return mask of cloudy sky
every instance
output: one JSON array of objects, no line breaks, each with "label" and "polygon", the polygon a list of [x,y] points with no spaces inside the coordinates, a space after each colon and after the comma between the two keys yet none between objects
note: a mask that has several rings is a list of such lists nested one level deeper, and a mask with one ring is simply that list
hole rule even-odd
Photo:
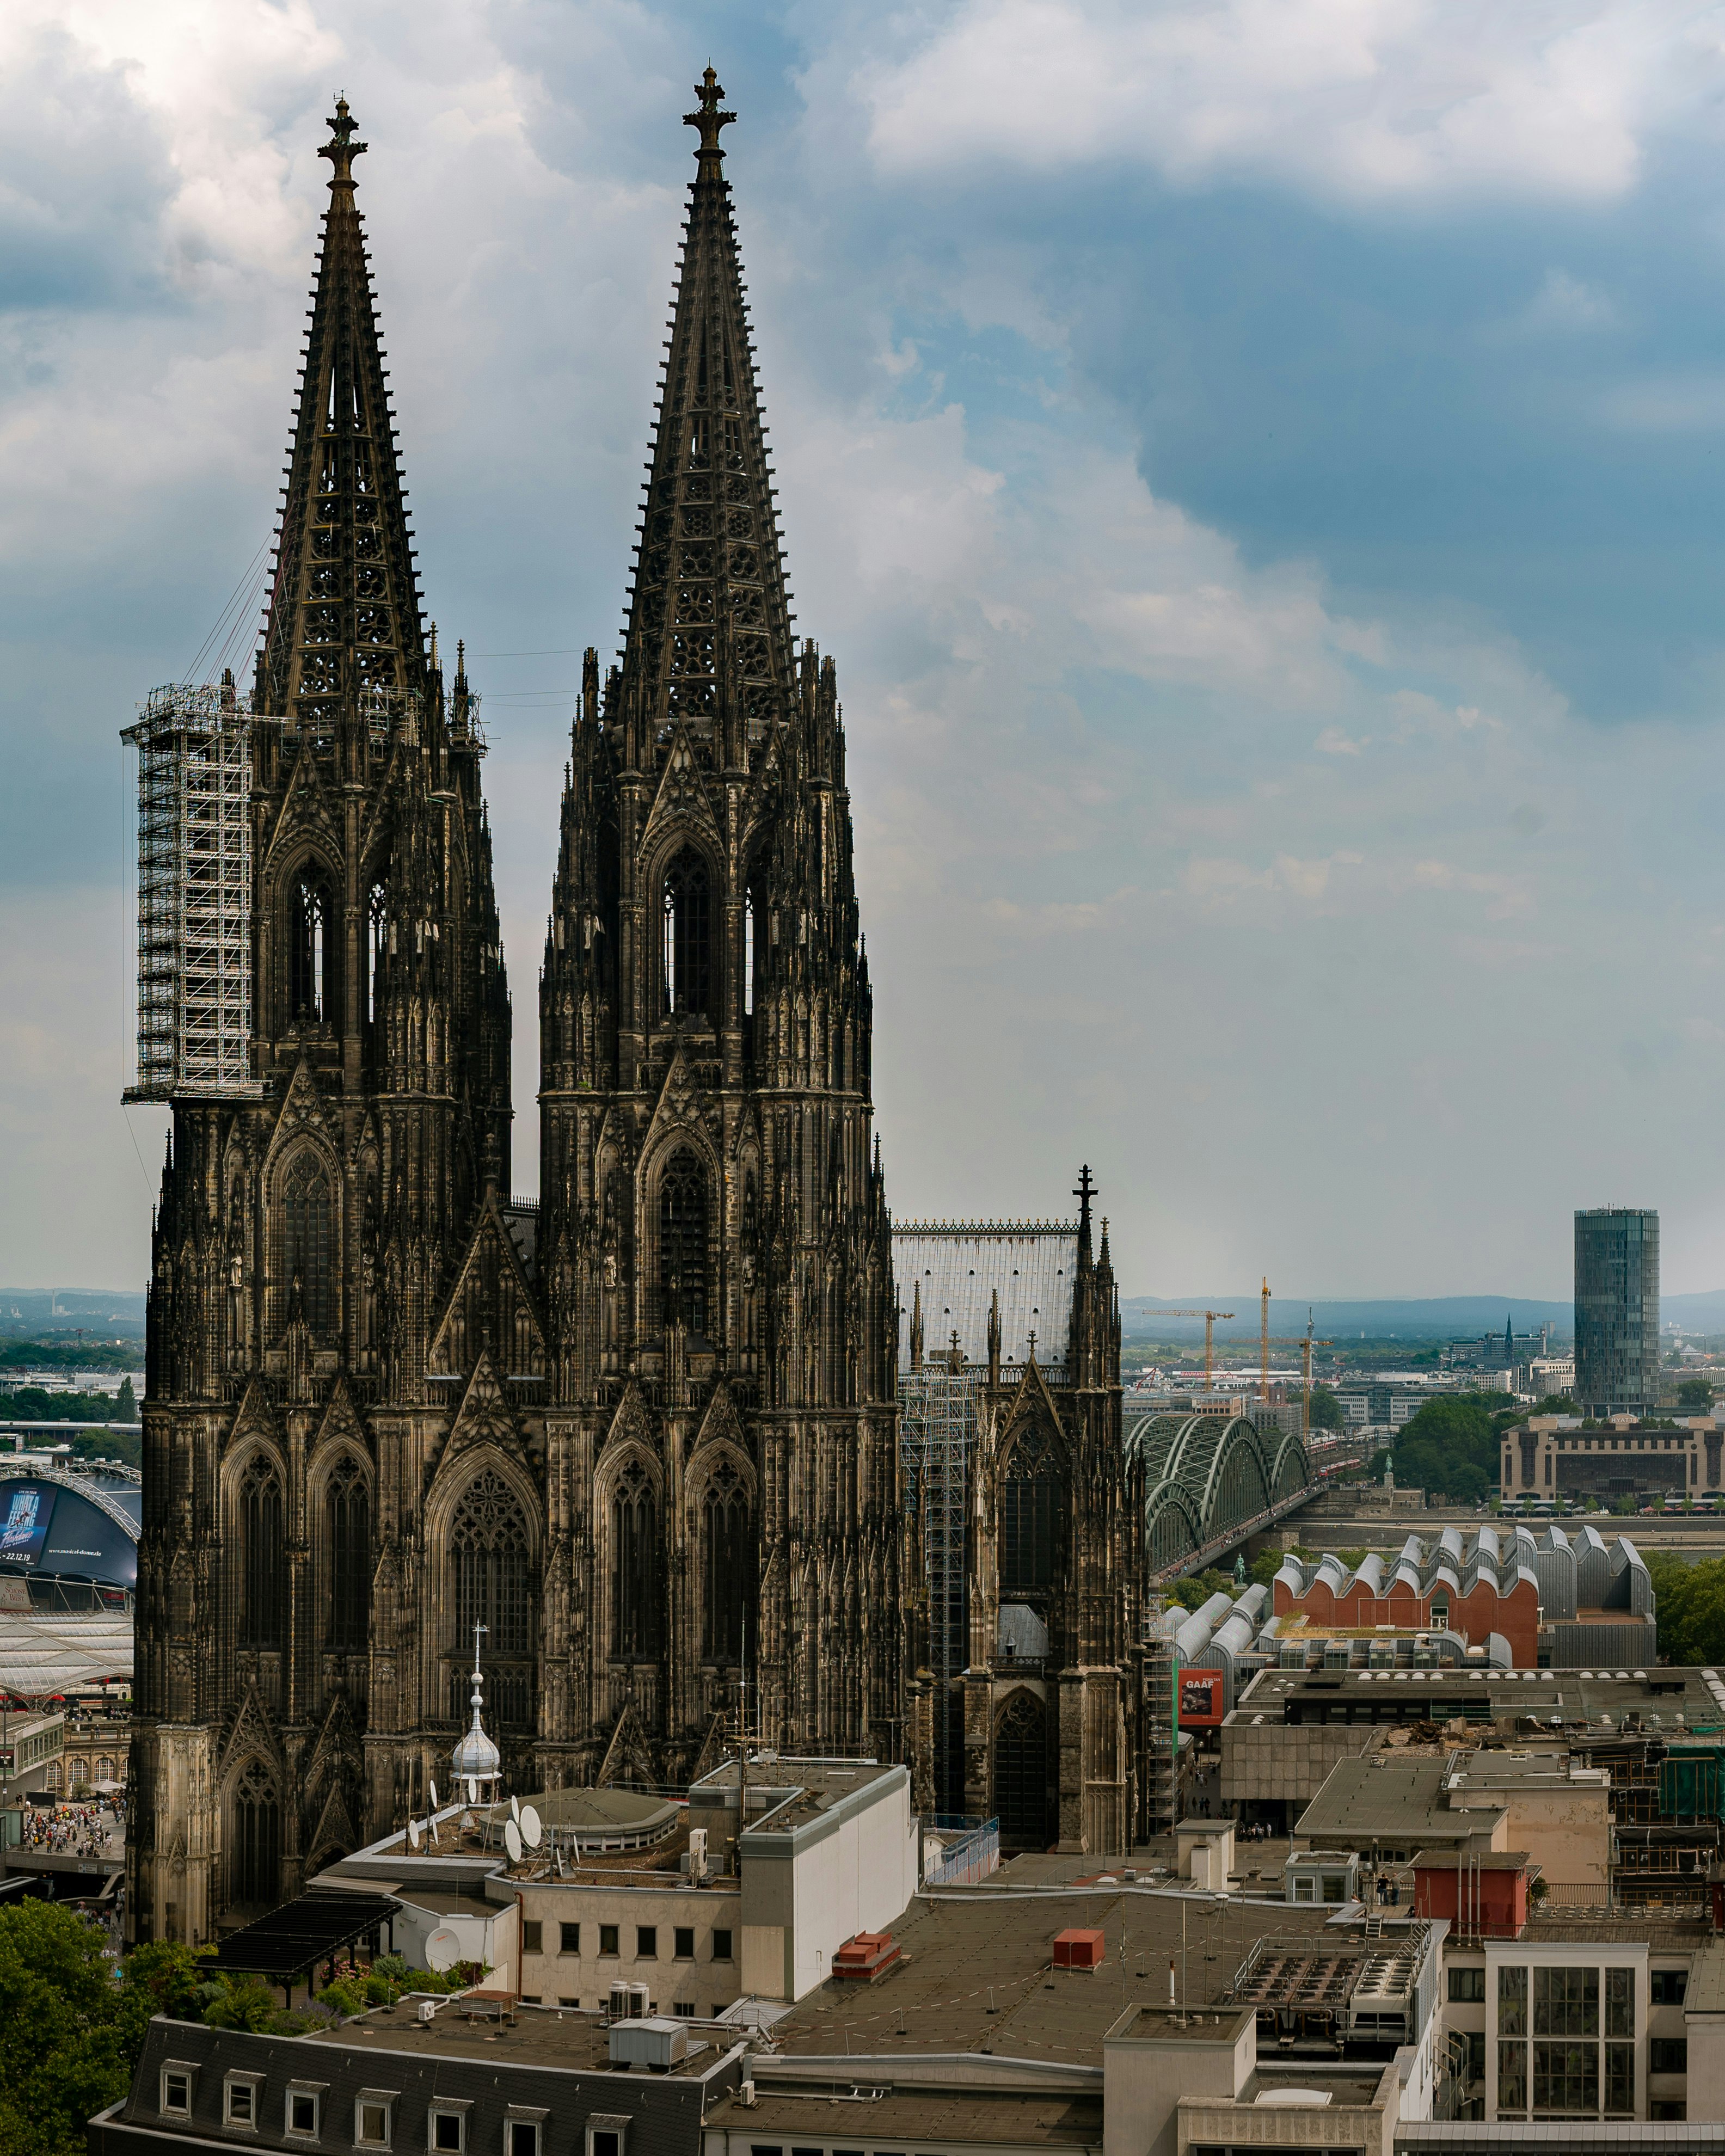
[{"label": "cloudy sky", "polygon": [[0,792],[0,1278],[14,1284],[138,1285],[165,1118],[117,1105],[131,1064],[131,805],[118,730],[150,686],[187,675],[270,532],[323,185],[321,118],[345,90],[372,149],[359,167],[431,614],[472,651],[494,749],[486,768],[517,1017],[517,1187],[533,1188],[536,987],[567,721],[583,644],[613,650],[692,137],[678,123],[709,55],[742,117],[728,136],[801,629],[835,654],[846,706],[890,1195],[901,1216],[1051,1214],[1092,1162],[1129,1292],[1314,1294],[1565,1293],[1573,1207],[1614,1201],[1661,1209],[1668,1290],[1724,1281],[1725,825],[1725,10],[1664,0],[926,0],[906,6],[624,4],[624,0],[11,0],[0,19],[0,693],[9,782]]}]

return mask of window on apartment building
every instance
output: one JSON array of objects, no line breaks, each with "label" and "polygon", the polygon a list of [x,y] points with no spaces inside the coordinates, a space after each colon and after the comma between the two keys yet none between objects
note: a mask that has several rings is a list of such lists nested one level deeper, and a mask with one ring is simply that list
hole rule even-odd
[{"label": "window on apartment building", "polygon": [[1497,2104],[1500,2115],[1524,2115],[1527,2106],[1527,2045],[1520,2041],[1498,2041]]},{"label": "window on apartment building", "polygon": [[636,1952],[638,1958],[657,1958],[657,1928],[650,1926],[637,1927],[637,1943]]},{"label": "window on apartment building", "polygon": [[1605,2035],[1609,2037],[1630,2038],[1635,2035],[1635,1969],[1625,1967],[1608,1969],[1605,1972],[1606,1997]]},{"label": "window on apartment building", "polygon": [[1538,1967],[1533,1971],[1533,2035],[1546,2037],[1597,2037],[1599,2033],[1599,1972],[1596,1968]]},{"label": "window on apartment building", "polygon": [[1687,2073],[1687,2038],[1652,2038],[1649,2046],[1649,2071],[1658,2073]]},{"label": "window on apartment building", "polygon": [[354,2139],[357,2147],[371,2149],[388,2149],[391,2145],[393,2098],[389,2093],[362,2090],[356,2100]]},{"label": "window on apartment building", "polygon": [[1480,1965],[1455,1965],[1448,1970],[1448,1998],[1450,2003],[1484,2003],[1486,1997],[1486,1969]]},{"label": "window on apartment building", "polygon": [[321,2092],[290,2087],[285,2095],[285,2131],[290,2138],[315,2138],[320,2131]]},{"label": "window on apartment building", "polygon": [[506,2124],[505,2156],[540,2156],[541,2123],[535,2120],[511,2119]]},{"label": "window on apartment building", "polygon": [[1471,2086],[1482,2082],[1486,2076],[1486,2036],[1483,2030],[1466,2032],[1465,2038],[1465,2051],[1462,2065],[1465,2084]]},{"label": "window on apartment building", "polygon": [[1607,2043],[1604,2046],[1604,2109],[1607,2118],[1633,2118],[1635,2112],[1635,2046],[1630,2043]]},{"label": "window on apartment building", "polygon": [[235,2074],[228,2076],[224,2087],[224,2118],[229,2127],[255,2130],[259,2122],[259,2102],[260,2092],[260,2076]]},{"label": "window on apartment building", "polygon": [[1497,2025],[1500,2036],[1525,2036],[1527,2033],[1527,1968],[1524,1964],[1502,1964],[1498,1970],[1497,2001]]},{"label": "window on apartment building", "polygon": [[428,2124],[429,2145],[434,2156],[462,2156],[465,2148],[466,2106],[459,2107],[437,2107],[429,2111]]},{"label": "window on apartment building", "polygon": [[1598,2046],[1584,2041],[1536,2040],[1532,2046],[1532,2107],[1536,2114],[1598,2115]]},{"label": "window on apartment building", "polygon": [[716,1929],[712,1935],[711,1958],[716,1961],[730,1961],[732,1958],[732,1933],[728,1929]]},{"label": "window on apartment building", "polygon": [[[563,1922],[559,1926],[560,1941],[559,1952],[565,1955],[578,1955],[581,1950],[581,1927],[579,1922]],[[608,1950],[603,1945],[603,1936],[606,1928],[601,1927],[602,1951],[616,1952],[615,1928],[609,1928],[612,1936]]]},{"label": "window on apartment building", "polygon": [[1682,2099],[1654,2099],[1649,2102],[1649,2117],[1651,2121],[1664,2123],[1683,2122],[1686,2120],[1686,2102]]},{"label": "window on apartment building", "polygon": [[696,2018],[696,2005],[693,2002],[677,2001],[674,2006],[674,2013],[677,2017],[689,2019]]},{"label": "window on apartment building", "polygon": [[693,1959],[695,1953],[695,1936],[693,1928],[678,1927],[674,1928],[674,1958],[677,1959]]},{"label": "window on apartment building", "polygon": [[193,2068],[170,2066],[162,2070],[158,2108],[164,2114],[177,2116],[189,2115]]},{"label": "window on apartment building", "polygon": [[1650,1972],[1650,2001],[1652,2005],[1681,2005],[1686,1996],[1688,1970],[1682,1969],[1656,1969]]},{"label": "window on apartment building", "polygon": [[522,1920],[522,1945],[524,1953],[537,1954],[542,1950],[542,1920]]},{"label": "window on apartment building", "polygon": [[573,2010],[578,2010],[581,2003],[579,1997],[559,1995],[557,2000],[557,2005],[561,2008]]},{"label": "window on apartment building", "polygon": [[599,1928],[599,1955],[603,1958],[616,1958],[619,1953],[619,1928],[614,1924],[600,1924]]}]

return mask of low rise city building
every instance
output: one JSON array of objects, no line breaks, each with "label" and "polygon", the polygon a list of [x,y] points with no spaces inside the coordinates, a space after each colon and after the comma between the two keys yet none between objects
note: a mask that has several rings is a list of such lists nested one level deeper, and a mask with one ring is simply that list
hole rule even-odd
[{"label": "low rise city building", "polygon": [[1504,1502],[1550,1504],[1594,1502],[1607,1507],[1625,1503],[1712,1502],[1725,1493],[1725,1420],[1715,1414],[1661,1420],[1643,1419],[1625,1413],[1594,1421],[1574,1415],[1534,1415],[1506,1432],[1501,1446],[1500,1491]]}]

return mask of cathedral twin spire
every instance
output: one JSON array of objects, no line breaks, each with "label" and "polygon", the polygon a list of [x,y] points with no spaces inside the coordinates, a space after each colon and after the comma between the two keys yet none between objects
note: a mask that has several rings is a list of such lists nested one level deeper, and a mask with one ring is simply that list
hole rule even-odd
[{"label": "cathedral twin spire", "polygon": [[356,203],[352,162],[367,150],[345,99],[337,99],[330,140],[319,152],[333,167],[293,434],[256,694],[260,711],[330,730],[368,692],[428,688],[418,585],[362,226]]},{"label": "cathedral twin spire", "polygon": [[744,743],[793,703],[796,683],[788,600],[728,182],[723,175],[720,131],[736,116],[719,108],[723,92],[711,66],[697,87],[698,105],[685,120],[700,136],[660,396],[625,639],[624,693],[645,711],[706,723],[723,719],[738,731],[723,747],[726,763],[741,763]]}]

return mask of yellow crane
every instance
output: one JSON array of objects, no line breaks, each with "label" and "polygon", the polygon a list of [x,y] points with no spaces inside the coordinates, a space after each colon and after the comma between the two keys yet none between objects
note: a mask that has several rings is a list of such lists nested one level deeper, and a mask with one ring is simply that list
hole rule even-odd
[{"label": "yellow crane", "polygon": [[1203,1317],[1205,1322],[1205,1389],[1210,1389],[1213,1371],[1213,1324],[1219,1319],[1231,1319],[1235,1314],[1230,1312],[1201,1309],[1158,1309],[1149,1314],[1153,1317]]}]

